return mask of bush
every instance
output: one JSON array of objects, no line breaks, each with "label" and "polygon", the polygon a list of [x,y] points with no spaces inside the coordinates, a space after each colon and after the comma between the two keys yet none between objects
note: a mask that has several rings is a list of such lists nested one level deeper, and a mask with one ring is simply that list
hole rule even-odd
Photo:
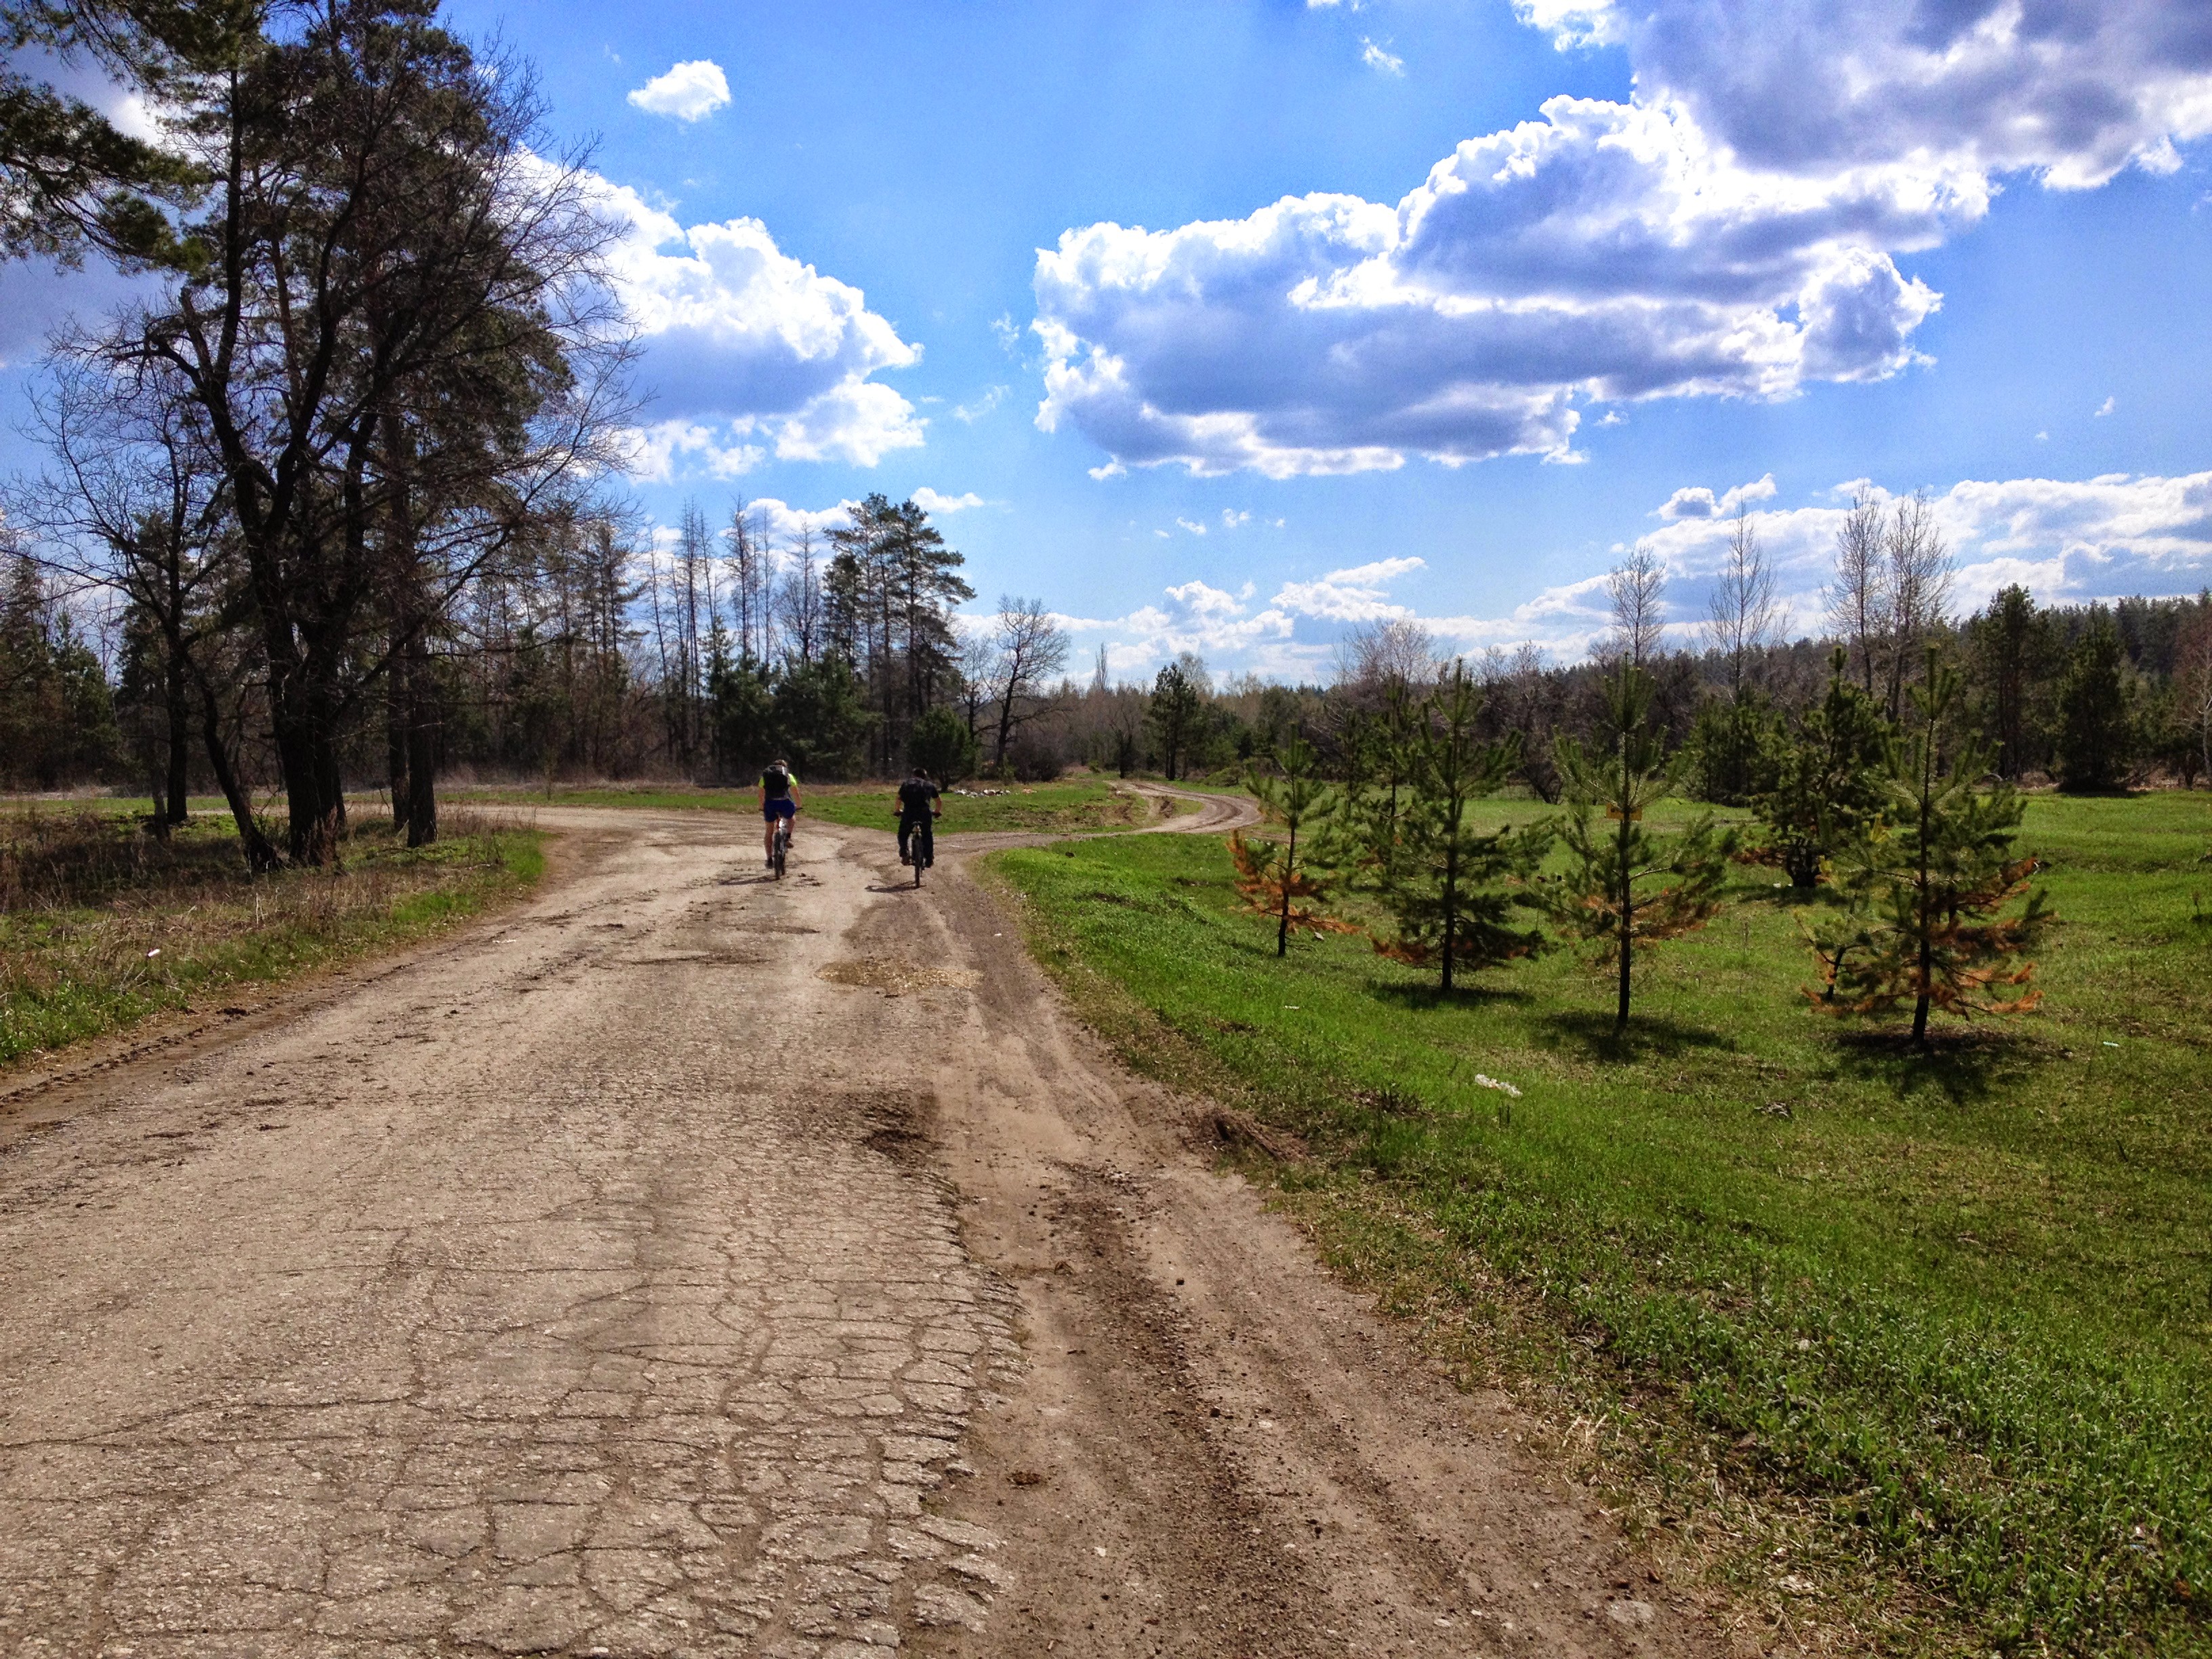
[{"label": "bush", "polygon": [[1017,780],[1026,782],[1050,781],[1060,777],[1070,761],[1062,739],[1055,733],[1032,726],[1022,730],[1009,742],[1005,764]]}]

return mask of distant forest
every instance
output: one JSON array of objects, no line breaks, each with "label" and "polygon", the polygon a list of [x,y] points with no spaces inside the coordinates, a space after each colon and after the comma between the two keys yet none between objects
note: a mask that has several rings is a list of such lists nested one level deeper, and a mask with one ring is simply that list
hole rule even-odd
[{"label": "distant forest", "polygon": [[[883,776],[920,758],[941,775],[1049,779],[1073,766],[1198,777],[1267,757],[1294,732],[1315,744],[1327,769],[1349,764],[1335,737],[1390,686],[1431,682],[1448,660],[1417,623],[1385,620],[1352,631],[1328,685],[1218,679],[1190,656],[1141,684],[1115,684],[1104,662],[1071,665],[1069,642],[1042,602],[1007,597],[988,618],[955,620],[972,595],[962,562],[920,507],[874,496],[845,528],[772,546],[765,518],[740,506],[717,524],[694,507],[664,544],[606,514],[563,520],[473,575],[428,630],[424,675],[411,686],[365,641],[339,754],[349,788],[406,790],[410,765],[460,781],[680,780],[742,785],[780,754],[806,780]],[[1633,560],[1615,575],[1616,637],[1590,662],[1560,666],[1529,646],[1466,659],[1486,689],[1485,730],[1521,735],[1520,782],[1551,799],[1553,738],[1588,738],[1603,722],[1605,663],[1633,654],[1656,684],[1652,719],[1671,747],[1694,750],[1693,785],[1707,799],[1739,804],[1759,791],[1761,758],[1840,672],[1895,718],[1932,644],[1966,672],[1971,720],[2008,779],[2101,789],[2212,782],[2212,595],[2046,608],[2011,587],[1981,611],[1953,618],[1874,562],[1858,594],[1844,568],[1831,597],[1835,631],[1786,643],[1774,637],[1770,580],[1747,532],[1731,605],[1726,583],[1692,649],[1662,649],[1662,578]],[[120,584],[90,586],[82,560],[21,539],[7,552],[0,600],[0,777],[10,789],[133,787],[165,803],[173,792],[217,793],[219,770],[264,795],[281,780],[257,635],[246,629],[198,647],[222,666],[210,684],[178,685],[167,671],[161,623]]]}]

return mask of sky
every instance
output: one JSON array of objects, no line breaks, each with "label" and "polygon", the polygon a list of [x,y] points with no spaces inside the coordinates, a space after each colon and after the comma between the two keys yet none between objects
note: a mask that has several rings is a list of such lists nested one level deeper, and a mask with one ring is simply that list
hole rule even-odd
[{"label": "sky", "polygon": [[[1749,512],[1801,633],[1817,627],[1837,523],[1855,489],[1929,493],[1956,562],[1960,608],[2019,580],[2045,603],[2199,591],[2212,577],[2212,14],[2202,0],[1134,0],[582,5],[573,0],[451,0],[451,24],[536,65],[551,147],[584,158],[603,209],[625,226],[615,270],[641,346],[632,491],[658,524],[755,502],[780,536],[839,522],[840,504],[876,491],[921,502],[965,558],[981,613],[1006,595],[1041,598],[1123,678],[1194,649],[1218,673],[1322,678],[1347,628],[1403,615],[1458,652],[1532,641],[1569,661],[1604,628],[1603,573],[1638,541],[1664,559],[1675,636],[1692,639],[1733,513]],[[42,331],[70,307],[106,303],[113,281],[18,267],[0,276],[0,398],[19,414]]]}]

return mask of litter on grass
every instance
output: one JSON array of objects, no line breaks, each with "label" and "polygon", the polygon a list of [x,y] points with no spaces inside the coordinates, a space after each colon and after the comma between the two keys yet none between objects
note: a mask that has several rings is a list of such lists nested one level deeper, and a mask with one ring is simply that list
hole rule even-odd
[{"label": "litter on grass", "polygon": [[1476,1073],[1472,1080],[1476,1085],[1503,1092],[1514,1098],[1521,1098],[1522,1091],[1511,1084],[1491,1078],[1482,1073]]}]

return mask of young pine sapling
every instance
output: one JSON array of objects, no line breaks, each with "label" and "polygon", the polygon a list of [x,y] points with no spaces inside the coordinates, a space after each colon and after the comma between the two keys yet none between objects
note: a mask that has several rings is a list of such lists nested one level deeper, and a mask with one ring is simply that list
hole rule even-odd
[{"label": "young pine sapling", "polygon": [[[2040,993],[2027,988],[2035,965],[2021,958],[2050,918],[2042,890],[2028,891],[2038,860],[2014,856],[2026,799],[2008,782],[1981,788],[1990,757],[1978,743],[1962,745],[1947,762],[1943,736],[1961,694],[1961,677],[1930,648],[1926,684],[1911,689],[1912,724],[1897,751],[1887,781],[1886,825],[1875,827],[1838,861],[1838,883],[1851,898],[1850,910],[1836,926],[1806,928],[1823,963],[1825,985],[1812,996],[1816,1006],[1838,1013],[1881,1014],[1910,1000],[1913,1006],[1912,1042],[1925,1048],[1930,1011],[1938,1008],[1961,1017],[2019,1012],[2037,1006]],[[2017,916],[2002,913],[2025,895],[2027,903]]]},{"label": "young pine sapling", "polygon": [[1709,814],[1702,815],[1678,836],[1661,836],[1645,827],[1644,811],[1675,789],[1686,757],[1666,759],[1661,738],[1650,728],[1653,682],[1643,671],[1625,661],[1607,687],[1608,721],[1613,736],[1607,747],[1586,751],[1579,743],[1563,739],[1554,746],[1569,810],[1559,829],[1572,862],[1565,875],[1537,884],[1534,899],[1563,931],[1593,948],[1595,964],[1617,975],[1616,1036],[1626,1030],[1631,1011],[1632,965],[1638,951],[1703,927],[1717,909],[1727,865],[1735,846],[1733,832],[1717,832]]},{"label": "young pine sapling", "polygon": [[1376,940],[1379,952],[1412,965],[1439,964],[1442,989],[1452,990],[1456,972],[1534,953],[1543,946],[1540,932],[1508,926],[1513,898],[1504,884],[1512,878],[1532,876],[1549,842],[1542,828],[1480,830],[1473,821],[1473,803],[1495,791],[1517,761],[1518,741],[1486,742],[1478,731],[1484,696],[1458,663],[1417,708],[1410,725],[1407,793],[1394,823],[1397,844],[1390,849],[1382,898],[1397,924],[1395,938]]},{"label": "young pine sapling", "polygon": [[[1273,775],[1254,769],[1248,772],[1248,783],[1269,817],[1285,826],[1286,840],[1247,842],[1240,832],[1231,836],[1231,851],[1237,872],[1236,885],[1252,908],[1277,921],[1277,955],[1286,955],[1289,933],[1294,926],[1314,930],[1351,931],[1347,925],[1326,917],[1315,908],[1326,896],[1326,889],[1310,866],[1312,832],[1325,823],[1334,805],[1331,790],[1316,774],[1314,750],[1295,735],[1279,746],[1276,757],[1279,772]],[[1300,848],[1301,831],[1308,832],[1307,849]]]}]

